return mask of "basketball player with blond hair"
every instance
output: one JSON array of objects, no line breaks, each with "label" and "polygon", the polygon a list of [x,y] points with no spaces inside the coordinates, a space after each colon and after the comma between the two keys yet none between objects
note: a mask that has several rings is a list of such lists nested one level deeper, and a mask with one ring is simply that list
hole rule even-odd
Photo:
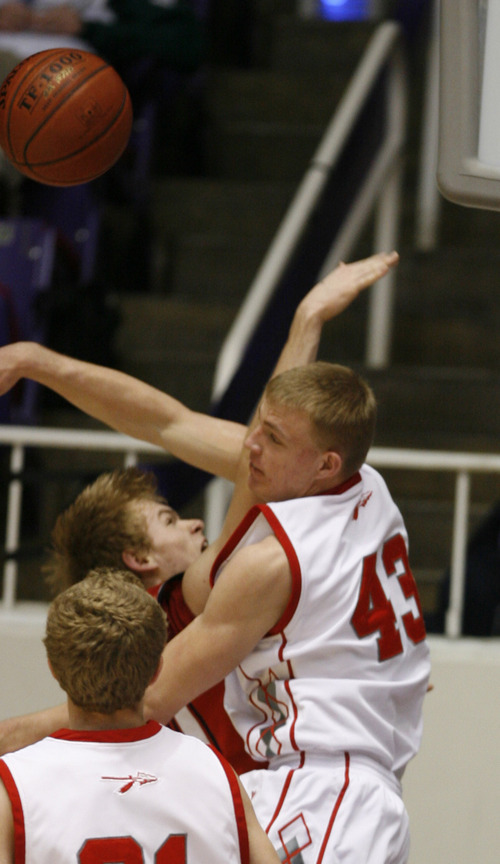
[{"label": "basketball player with blond hair", "polygon": [[67,696],[69,726],[31,746],[0,759],[0,864],[52,864],[56,861],[94,862],[99,861],[168,861],[172,864],[218,864],[222,861],[244,864],[278,864],[278,856],[256,818],[249,799],[229,764],[211,748],[197,740],[144,720],[143,703],[146,688],[158,672],[166,637],[166,622],[161,608],[132,574],[109,570],[91,572],[86,578],[57,596],[49,610],[44,641],[51,670]]}]

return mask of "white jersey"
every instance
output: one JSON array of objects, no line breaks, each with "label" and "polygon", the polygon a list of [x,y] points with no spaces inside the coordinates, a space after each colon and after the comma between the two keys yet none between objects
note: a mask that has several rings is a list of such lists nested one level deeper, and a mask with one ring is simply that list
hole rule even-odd
[{"label": "white jersey", "polygon": [[99,732],[75,732],[63,730],[27,748],[4,756],[0,763],[0,774],[11,800],[15,827],[15,864],[58,864],[106,861],[182,864],[219,864],[223,862],[248,862],[248,839],[242,801],[236,778],[228,765],[209,747],[197,740],[150,722],[143,727]]},{"label": "white jersey", "polygon": [[374,761],[400,779],[407,763],[419,749],[422,727],[422,707],[430,672],[429,653],[416,585],[408,563],[406,530],[401,516],[380,474],[368,466],[328,494],[257,506],[244,519],[215,563],[212,579],[234,551],[274,533],[287,555],[293,579],[292,598],[282,618],[226,681],[225,706],[253,758],[269,760],[271,766],[300,764],[304,755],[327,758],[346,753]]}]

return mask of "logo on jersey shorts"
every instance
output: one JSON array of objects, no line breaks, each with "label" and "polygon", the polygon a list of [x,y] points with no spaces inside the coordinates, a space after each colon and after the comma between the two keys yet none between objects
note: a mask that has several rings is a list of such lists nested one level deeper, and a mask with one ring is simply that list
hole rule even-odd
[{"label": "logo on jersey shorts", "polygon": [[264,687],[260,686],[257,690],[257,696],[261,706],[264,704],[270,716],[271,723],[267,726],[261,727],[260,732],[260,740],[265,746],[265,751],[264,755],[268,758],[279,754],[281,747],[280,743],[275,741],[275,731],[286,724],[289,714],[288,706],[284,703],[279,701],[276,695],[276,685],[275,681],[271,681]]},{"label": "logo on jersey shorts", "polygon": [[304,864],[304,859],[300,852],[312,843],[311,837],[304,818],[302,814],[291,821],[289,824],[278,830],[281,846],[277,851],[282,864]]}]

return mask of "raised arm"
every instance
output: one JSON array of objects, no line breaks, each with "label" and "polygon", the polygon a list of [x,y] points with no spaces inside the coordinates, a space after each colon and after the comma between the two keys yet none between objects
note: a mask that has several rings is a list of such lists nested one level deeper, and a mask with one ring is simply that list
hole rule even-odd
[{"label": "raised arm", "polygon": [[[399,261],[399,255],[396,251],[389,253],[379,253],[362,260],[348,264],[341,263],[309,291],[297,307],[290,329],[288,338],[283,348],[273,374],[279,374],[287,369],[313,362],[317,356],[323,325],[328,321],[341,314],[363,290],[388,273]],[[251,506],[256,502],[247,484],[249,455],[246,449],[242,448],[239,464],[236,475],[235,487],[221,534],[218,539],[214,553],[224,544]]]},{"label": "raised arm", "polygon": [[277,374],[287,369],[313,362],[317,356],[323,325],[328,321],[340,315],[356,298],[362,291],[387,274],[399,261],[399,254],[394,251],[390,253],[379,253],[358,261],[347,264],[341,263],[310,290],[299,304],[296,309],[287,339],[273,374]]}]

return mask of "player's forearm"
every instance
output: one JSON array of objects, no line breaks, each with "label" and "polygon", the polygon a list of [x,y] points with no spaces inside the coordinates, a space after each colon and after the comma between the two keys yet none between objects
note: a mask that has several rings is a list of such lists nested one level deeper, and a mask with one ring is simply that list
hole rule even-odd
[{"label": "player's forearm", "polygon": [[290,330],[288,339],[277,365],[276,373],[294,366],[303,365],[316,359],[319,347],[323,325],[343,312],[362,291],[387,274],[390,269],[397,265],[400,256],[395,252],[389,253],[377,253],[365,259],[347,264],[341,263],[316,284],[305,296],[297,308]]},{"label": "player's forearm", "polygon": [[[198,616],[188,626],[169,641],[163,652],[163,662],[159,675],[146,691],[144,703],[144,711],[146,719],[154,719],[161,724],[167,724],[180,709],[217,684],[230,672],[245,655],[241,654],[233,661],[230,650],[225,653],[217,638],[217,634],[205,634],[202,617]],[[200,639],[200,628],[203,632]]]},{"label": "player's forearm", "polygon": [[0,755],[17,750],[36,742],[59,729],[68,725],[68,712],[66,703],[40,711],[8,719],[0,722]]},{"label": "player's forearm", "polygon": [[287,340],[283,348],[273,373],[275,375],[297,366],[305,365],[316,360],[320,342],[323,324],[323,320],[319,309],[314,307],[305,298],[297,308],[290,328]]},{"label": "player's forearm", "polygon": [[177,457],[206,471],[232,479],[234,478],[244,433],[243,426],[193,412],[176,399],[147,384],[119,371],[70,358],[33,343],[19,343],[0,349],[0,392],[8,390],[21,378],[30,378],[54,391],[82,411],[118,431],[161,447]]}]

